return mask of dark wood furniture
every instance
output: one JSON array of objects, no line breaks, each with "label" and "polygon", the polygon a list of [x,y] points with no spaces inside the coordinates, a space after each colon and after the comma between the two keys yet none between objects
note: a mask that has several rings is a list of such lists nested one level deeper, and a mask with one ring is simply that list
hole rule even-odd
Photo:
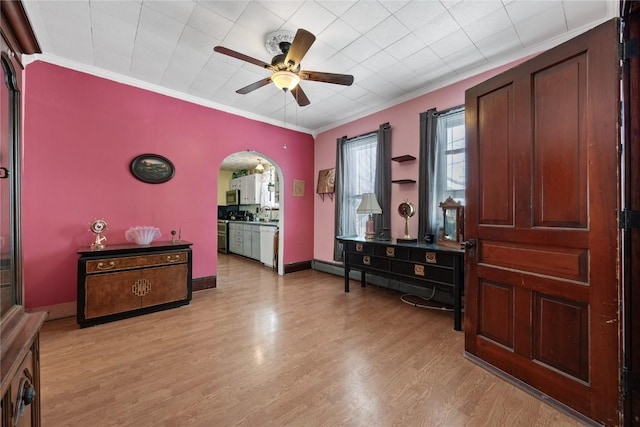
[{"label": "dark wood furniture", "polygon": [[191,243],[183,241],[174,242],[155,242],[147,246],[132,244],[115,245],[94,252],[88,248],[79,250],[78,275],[77,323],[82,327],[130,317],[189,304],[192,296],[192,260]]},{"label": "dark wood furniture", "polygon": [[343,249],[345,292],[349,292],[349,274],[351,269],[361,270],[361,286],[365,287],[365,277],[366,273],[387,277],[415,285],[446,290],[451,292],[454,300],[454,329],[460,331],[462,324],[462,302],[464,287],[464,250],[445,248],[435,244],[415,243],[404,243],[395,241],[386,241],[366,240],[359,238],[338,236],[337,240],[342,243]]},{"label": "dark wood furniture", "polygon": [[20,214],[20,204],[21,116],[22,107],[21,96],[23,68],[22,54],[41,53],[21,1],[1,1],[0,61],[4,80],[0,86],[0,192],[0,397],[0,426],[40,426],[39,331],[47,313],[27,313],[23,308],[21,243]]}]

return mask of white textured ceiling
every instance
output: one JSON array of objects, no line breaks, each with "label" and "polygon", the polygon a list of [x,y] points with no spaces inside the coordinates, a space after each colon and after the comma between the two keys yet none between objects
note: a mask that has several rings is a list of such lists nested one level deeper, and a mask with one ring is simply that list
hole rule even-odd
[{"label": "white textured ceiling", "polygon": [[[38,59],[156,91],[219,109],[315,134],[518,58],[556,45],[618,14],[618,0],[500,0],[326,1],[160,1],[152,0],[104,1],[100,0],[44,1],[22,0],[43,52],[29,59]],[[316,40],[302,61],[302,69],[354,75],[354,84],[349,87],[303,80],[302,87],[312,103],[299,108],[290,94],[283,94],[272,83],[243,96],[235,90],[271,75],[269,70],[214,52],[212,47],[221,45],[266,62],[272,59],[265,46],[266,35],[277,30],[294,31],[301,27],[315,34]]]}]

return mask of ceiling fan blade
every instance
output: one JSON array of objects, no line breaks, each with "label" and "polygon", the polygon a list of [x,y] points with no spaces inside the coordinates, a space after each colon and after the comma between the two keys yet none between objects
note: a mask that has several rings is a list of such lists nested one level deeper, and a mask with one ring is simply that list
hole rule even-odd
[{"label": "ceiling fan blade", "polygon": [[215,52],[227,55],[259,66],[265,68],[271,68],[271,65],[265,62],[248,56],[230,49],[226,48],[222,46],[217,46],[213,48]]},{"label": "ceiling fan blade", "polygon": [[291,92],[293,96],[296,100],[299,106],[305,106],[310,104],[310,102],[308,98],[304,92],[298,84]]},{"label": "ceiling fan blade", "polygon": [[304,70],[299,71],[299,77],[304,80],[316,81],[320,82],[337,84],[349,86],[353,83],[354,79],[353,75],[337,74]]},{"label": "ceiling fan blade", "polygon": [[306,30],[299,28],[285,58],[285,64],[290,66],[290,70],[296,70],[299,66],[302,59],[315,40],[315,36]]},{"label": "ceiling fan blade", "polygon": [[271,81],[271,77],[268,77],[256,82],[237,90],[236,93],[241,94],[246,94],[251,92],[270,83]]}]

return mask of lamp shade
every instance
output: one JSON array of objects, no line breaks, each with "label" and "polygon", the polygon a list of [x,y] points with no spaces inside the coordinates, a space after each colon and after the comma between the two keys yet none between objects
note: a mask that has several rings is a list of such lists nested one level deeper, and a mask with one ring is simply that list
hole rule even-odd
[{"label": "lamp shade", "polygon": [[299,76],[291,72],[287,71],[276,71],[271,77],[271,79],[278,88],[282,90],[288,90],[290,91],[296,87],[300,80]]},{"label": "lamp shade", "polygon": [[363,193],[362,200],[356,211],[359,214],[381,214],[382,210],[376,198],[374,193]]}]

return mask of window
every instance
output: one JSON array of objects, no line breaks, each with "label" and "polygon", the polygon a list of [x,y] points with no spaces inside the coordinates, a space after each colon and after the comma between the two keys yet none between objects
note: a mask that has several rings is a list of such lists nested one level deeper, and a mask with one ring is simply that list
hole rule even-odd
[{"label": "window", "polygon": [[[391,200],[390,152],[391,136],[391,127],[388,122],[380,125],[377,131],[349,139],[345,136],[338,138],[336,154],[335,207],[334,230],[336,236],[359,236],[364,237],[368,217],[364,215],[358,215],[356,211],[362,199],[363,193],[374,193],[382,210],[381,215],[374,215],[375,230],[384,228],[388,230],[390,226]],[[342,261],[342,244],[335,239],[334,248],[334,261]]]},{"label": "window", "polygon": [[362,194],[374,192],[376,173],[377,131],[369,134],[348,140],[342,145],[343,172],[343,190],[340,195],[342,207],[341,226],[343,235],[363,236],[366,228],[367,215],[357,215],[356,210],[362,200]]},{"label": "window", "polygon": [[440,234],[443,220],[442,211],[439,204],[450,197],[464,205],[465,201],[466,180],[465,171],[466,148],[465,135],[465,114],[464,107],[460,106],[442,112],[432,109],[420,114],[420,136],[421,140],[420,153],[420,188],[425,190],[420,192],[418,212],[420,211],[418,232],[421,237],[432,233],[435,238]]},{"label": "window", "polygon": [[466,184],[465,169],[465,133],[464,108],[456,108],[437,115],[435,152],[434,183],[435,188],[430,192],[432,212],[432,230],[436,230],[436,236],[440,233],[443,221],[441,208],[439,204],[450,197],[464,205]]},{"label": "window", "polygon": [[438,142],[446,147],[444,152],[446,168],[444,174],[444,180],[445,184],[444,189],[443,200],[450,196],[464,205],[465,189],[465,138],[464,111],[463,111],[439,118],[442,122],[443,126],[442,133],[438,133]]}]

